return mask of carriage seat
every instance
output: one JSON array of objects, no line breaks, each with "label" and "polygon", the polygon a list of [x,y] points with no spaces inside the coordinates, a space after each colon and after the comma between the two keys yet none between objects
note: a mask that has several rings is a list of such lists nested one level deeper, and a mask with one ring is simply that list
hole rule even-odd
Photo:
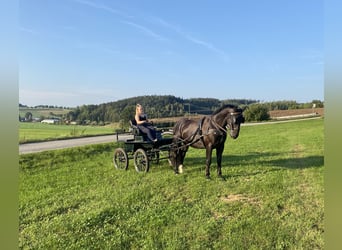
[{"label": "carriage seat", "polygon": [[144,141],[148,140],[147,137],[147,135],[141,131],[138,127],[135,119],[133,119],[129,121],[132,131],[133,134],[135,138],[135,140],[140,140]]},{"label": "carriage seat", "polygon": [[[146,134],[139,129],[138,127],[135,119],[133,119],[129,121],[132,131],[133,134],[135,138],[135,140],[149,141],[149,140]],[[158,131],[157,129],[156,134],[158,140],[162,139],[161,131]]]}]

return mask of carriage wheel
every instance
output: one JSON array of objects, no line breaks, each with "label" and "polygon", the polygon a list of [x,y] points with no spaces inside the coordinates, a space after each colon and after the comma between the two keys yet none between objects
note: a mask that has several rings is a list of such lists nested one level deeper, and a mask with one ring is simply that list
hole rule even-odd
[{"label": "carriage wheel", "polygon": [[149,170],[149,160],[146,153],[144,149],[140,148],[136,150],[134,154],[134,162],[135,168],[137,172],[148,172]]},{"label": "carriage wheel", "polygon": [[173,135],[173,132],[171,131],[164,131],[163,130],[162,135]]},{"label": "carriage wheel", "polygon": [[154,163],[159,164],[160,152],[158,151],[151,150],[153,151],[149,152],[149,161]]},{"label": "carriage wheel", "polygon": [[125,150],[121,148],[116,148],[114,152],[113,161],[115,168],[125,170],[129,169],[128,168],[128,156]]},{"label": "carriage wheel", "polygon": [[165,131],[163,132],[162,133],[162,137],[165,138],[163,137],[170,138],[173,136],[173,132],[171,131]]},{"label": "carriage wheel", "polygon": [[159,152],[155,152],[154,159],[155,163],[158,164],[159,164],[160,153]]}]

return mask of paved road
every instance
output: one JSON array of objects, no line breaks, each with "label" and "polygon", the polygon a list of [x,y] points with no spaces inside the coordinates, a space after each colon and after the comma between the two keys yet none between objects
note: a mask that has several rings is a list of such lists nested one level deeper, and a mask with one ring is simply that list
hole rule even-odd
[{"label": "paved road", "polygon": [[[41,142],[34,143],[20,144],[19,147],[19,154],[35,153],[44,151],[49,150],[53,150],[66,148],[82,146],[86,145],[95,144],[107,143],[116,141],[116,135],[107,135],[105,136],[98,136],[81,138],[73,139],[60,140]],[[124,135],[120,135],[120,139],[124,139]],[[127,134],[127,139],[133,136],[128,135]]]},{"label": "paved road", "polygon": [[[96,144],[107,143],[116,141],[116,135],[108,135],[104,136],[98,136],[81,138],[73,139],[50,141],[35,143],[19,144],[19,154],[23,154],[40,152],[50,150],[60,149],[74,147],[82,146],[92,144]],[[251,126],[263,124],[268,124],[281,123],[285,122],[302,121],[300,120],[288,120],[286,121],[267,122],[259,123],[251,123],[241,124],[244,126]],[[125,139],[133,138],[132,135],[120,135],[120,139],[124,140]],[[320,117],[313,118],[307,118],[301,120],[316,119],[320,119]]]}]

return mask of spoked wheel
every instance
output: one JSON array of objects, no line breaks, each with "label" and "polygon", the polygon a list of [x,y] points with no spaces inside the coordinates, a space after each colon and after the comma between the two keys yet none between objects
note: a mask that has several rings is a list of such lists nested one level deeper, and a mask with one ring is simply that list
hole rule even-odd
[{"label": "spoked wheel", "polygon": [[159,152],[155,152],[154,159],[155,163],[158,164],[159,164],[160,153]]},{"label": "spoked wheel", "polygon": [[153,151],[149,152],[149,158],[150,162],[152,162],[156,164],[160,164],[159,163],[160,154],[159,151]]},{"label": "spoked wheel", "polygon": [[129,169],[128,168],[128,156],[125,150],[121,148],[118,148],[114,150],[113,162],[115,167],[115,168],[125,170]]},{"label": "spoked wheel", "polygon": [[171,131],[164,131],[163,133],[162,131],[162,136],[172,136],[173,134],[173,132]]},{"label": "spoked wheel", "polygon": [[149,160],[148,158],[145,150],[141,148],[140,148],[136,150],[134,154],[134,162],[135,168],[137,172],[148,172],[149,170]]}]

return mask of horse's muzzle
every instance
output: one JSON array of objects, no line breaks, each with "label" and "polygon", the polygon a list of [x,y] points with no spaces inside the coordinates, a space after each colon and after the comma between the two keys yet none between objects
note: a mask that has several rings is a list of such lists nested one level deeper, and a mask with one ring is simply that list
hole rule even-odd
[{"label": "horse's muzzle", "polygon": [[231,135],[232,140],[233,139],[237,139],[238,137],[238,135]]},{"label": "horse's muzzle", "polygon": [[232,130],[230,133],[230,137],[233,139],[237,139],[239,135],[239,131]]}]

